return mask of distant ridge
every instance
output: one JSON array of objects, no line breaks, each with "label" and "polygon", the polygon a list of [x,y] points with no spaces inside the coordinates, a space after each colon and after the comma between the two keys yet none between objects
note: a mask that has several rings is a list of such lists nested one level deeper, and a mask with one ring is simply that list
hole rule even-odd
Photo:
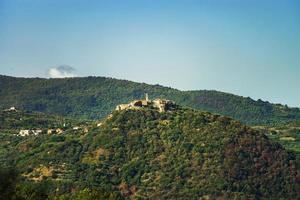
[{"label": "distant ridge", "polygon": [[189,91],[182,91],[168,87],[164,87],[160,85],[152,85],[124,80],[102,77],[82,77],[53,79],[39,78],[19,78],[0,75],[0,109],[4,109],[12,106],[31,111],[36,111],[72,117],[77,117],[85,119],[98,119],[104,117],[113,110],[119,104],[142,98],[146,92],[153,98],[169,99],[182,106],[186,106],[228,116],[248,124],[258,125],[265,124],[276,124],[300,120],[300,112],[298,108],[290,108],[286,106],[278,104],[273,104],[260,100],[256,101],[248,97],[247,98],[223,92],[209,90]]}]

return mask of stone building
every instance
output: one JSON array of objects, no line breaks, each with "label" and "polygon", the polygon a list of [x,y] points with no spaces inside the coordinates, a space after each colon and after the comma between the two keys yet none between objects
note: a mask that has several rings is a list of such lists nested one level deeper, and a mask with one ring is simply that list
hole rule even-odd
[{"label": "stone building", "polygon": [[148,94],[146,94],[144,100],[135,100],[131,102],[128,104],[121,104],[116,107],[116,110],[119,111],[127,109],[138,109],[144,107],[146,107],[156,109],[160,112],[164,112],[170,110],[172,110],[175,106],[176,108],[176,104],[172,101],[164,99],[161,99],[149,100]]}]

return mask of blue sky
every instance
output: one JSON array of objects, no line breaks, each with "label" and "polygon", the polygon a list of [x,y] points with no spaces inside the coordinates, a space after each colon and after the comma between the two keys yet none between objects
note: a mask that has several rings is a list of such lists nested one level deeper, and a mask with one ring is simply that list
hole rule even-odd
[{"label": "blue sky", "polygon": [[0,74],[27,77],[48,77],[53,74],[57,76],[61,69],[69,69],[61,76],[86,76],[90,75],[101,76],[106,76],[168,86],[184,90],[213,89],[270,101],[300,107],[300,1],[294,0],[105,0],[0,0]]}]

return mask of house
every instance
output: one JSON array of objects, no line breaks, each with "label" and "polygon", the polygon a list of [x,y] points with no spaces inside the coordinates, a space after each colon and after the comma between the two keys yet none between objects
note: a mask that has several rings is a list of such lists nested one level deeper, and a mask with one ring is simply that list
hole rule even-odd
[{"label": "house", "polygon": [[42,130],[38,129],[34,130],[31,130],[31,131],[34,135],[38,135],[42,133]]},{"label": "house", "polygon": [[62,134],[63,132],[64,131],[60,128],[58,128],[54,131],[58,134]]},{"label": "house", "polygon": [[29,130],[20,130],[18,135],[23,137],[28,136],[30,135],[31,131]]},{"label": "house", "polygon": [[47,134],[52,134],[56,133],[56,130],[54,129],[48,129],[47,132]]},{"label": "house", "polygon": [[4,111],[12,112],[16,112],[18,110],[14,107],[10,107],[9,109],[5,109]]},{"label": "house", "polygon": [[88,131],[89,131],[87,127],[84,127],[83,131],[85,132],[83,133],[88,133]]}]

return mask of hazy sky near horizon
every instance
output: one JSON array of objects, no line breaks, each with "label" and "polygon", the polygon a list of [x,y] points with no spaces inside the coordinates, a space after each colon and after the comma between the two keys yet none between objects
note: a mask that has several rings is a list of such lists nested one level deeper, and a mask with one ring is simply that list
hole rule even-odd
[{"label": "hazy sky near horizon", "polygon": [[0,74],[15,76],[29,77],[100,76],[106,76],[168,86],[184,90],[213,89],[264,100],[300,107],[300,0],[105,0],[0,0]]}]

